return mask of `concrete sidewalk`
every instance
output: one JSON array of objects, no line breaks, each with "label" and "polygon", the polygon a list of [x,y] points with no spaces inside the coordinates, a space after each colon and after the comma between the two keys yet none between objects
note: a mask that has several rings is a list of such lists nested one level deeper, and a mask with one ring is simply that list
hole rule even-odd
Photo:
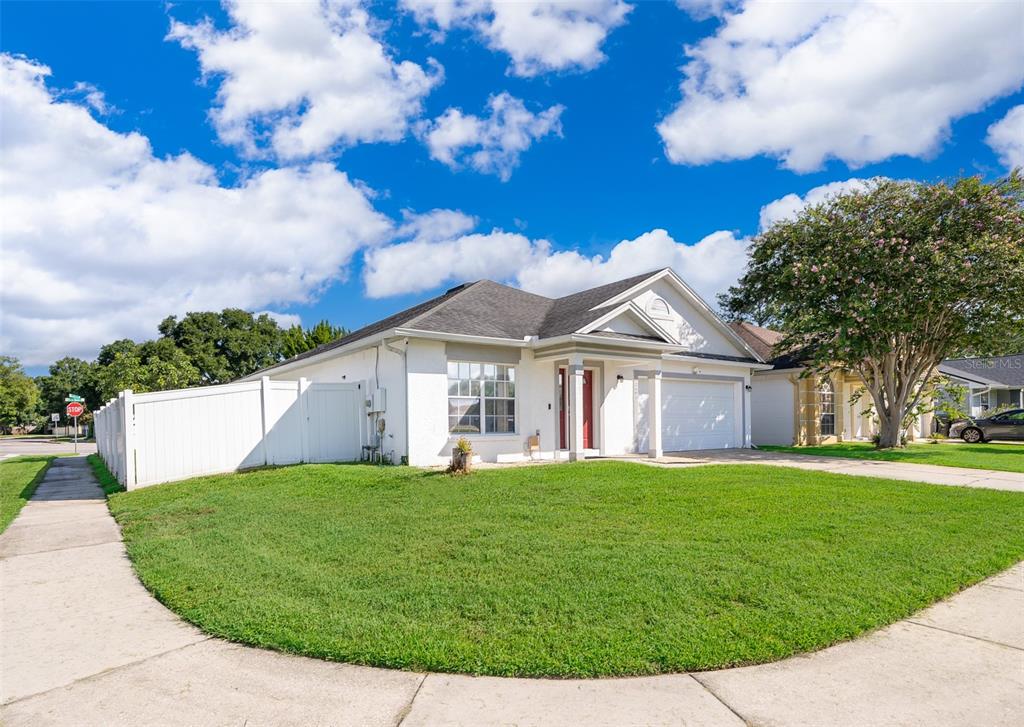
[{"label": "concrete sidewalk", "polygon": [[198,632],[157,603],[135,578],[114,523],[82,457],[56,460],[31,501],[0,540],[3,603],[0,615],[0,722],[6,725],[289,725],[579,725],[1018,725],[1024,705],[1024,563],[902,622],[858,640],[774,664],[713,672],[602,680],[528,680],[411,673],[336,664],[230,644]]},{"label": "concrete sidewalk", "polygon": [[[787,453],[747,449],[723,449],[671,453],[654,460],[642,456],[621,458],[652,465],[669,467],[714,464],[758,464],[791,467],[853,475],[922,482],[945,485],[995,489],[1024,492],[1024,473],[952,467],[933,465]],[[1024,459],[1024,446],[1020,456]]]}]

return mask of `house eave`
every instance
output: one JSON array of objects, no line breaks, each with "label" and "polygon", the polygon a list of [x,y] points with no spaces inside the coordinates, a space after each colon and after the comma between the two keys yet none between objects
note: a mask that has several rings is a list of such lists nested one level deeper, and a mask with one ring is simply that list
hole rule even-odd
[{"label": "house eave", "polygon": [[720,366],[727,366],[760,371],[770,370],[774,367],[770,364],[729,360],[706,357],[691,356],[669,353],[662,356],[662,360],[673,361],[681,361],[687,363]]},{"label": "house eave", "polygon": [[1000,389],[1005,389],[1018,388],[1004,383],[995,381],[981,376],[973,375],[969,375],[957,369],[940,365],[938,369],[940,373],[950,377],[955,378],[968,383]]},{"label": "house eave", "polygon": [[399,337],[446,341],[454,341],[484,345],[524,348],[529,346],[530,340],[526,338],[520,339],[463,334],[405,328],[394,328],[391,337]]}]

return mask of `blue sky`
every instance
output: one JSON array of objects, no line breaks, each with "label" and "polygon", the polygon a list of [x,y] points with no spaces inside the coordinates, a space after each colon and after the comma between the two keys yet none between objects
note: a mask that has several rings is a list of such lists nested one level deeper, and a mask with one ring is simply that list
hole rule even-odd
[{"label": "blue sky", "polygon": [[[1019,48],[1024,12],[1019,4],[915,6],[896,11],[876,4],[809,13],[806,6],[684,1],[677,4],[575,0],[524,18],[482,0],[450,8],[430,0],[410,0],[402,6],[379,3],[314,10],[303,22],[323,21],[323,37],[341,46],[308,44],[297,72],[288,53],[310,37],[307,27],[287,36],[288,16],[252,19],[214,3],[3,3],[0,45],[8,63],[24,62],[4,78],[20,90],[5,109],[5,209],[17,218],[6,231],[2,347],[36,369],[65,352],[91,357],[98,345],[120,336],[151,337],[162,315],[230,304],[356,328],[480,273],[547,294],[560,294],[663,265],[672,265],[709,298],[740,274],[746,239],[758,231],[763,207],[777,200],[775,215],[790,212],[824,185],[877,176],[933,180],[965,173],[995,177],[1020,160],[1024,67]],[[363,61],[383,67],[381,74],[339,85],[338,79]],[[489,118],[489,99],[503,94],[513,113]],[[373,109],[346,123],[344,109],[369,100]],[[221,203],[233,190],[263,183],[264,189]],[[550,40],[537,42],[549,23],[563,24]],[[273,134],[297,129],[290,148]],[[293,175],[278,186],[268,183],[279,169]],[[403,62],[416,80],[395,81]],[[111,136],[94,149],[90,140],[108,129]],[[185,157],[203,170],[179,170]],[[249,47],[235,41],[245,35],[258,37]],[[876,24],[869,44],[860,33]]]}]

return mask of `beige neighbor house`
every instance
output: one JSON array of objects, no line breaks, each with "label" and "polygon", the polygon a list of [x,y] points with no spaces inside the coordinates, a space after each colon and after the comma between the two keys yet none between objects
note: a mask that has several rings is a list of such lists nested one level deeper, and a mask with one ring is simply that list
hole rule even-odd
[{"label": "beige neighbor house", "polygon": [[[847,441],[869,441],[878,431],[878,420],[870,411],[873,401],[866,392],[855,402],[854,397],[865,388],[858,376],[846,371],[834,371],[827,375],[808,375],[807,367],[798,357],[776,351],[776,347],[782,337],[780,332],[746,323],[733,323],[732,327],[762,359],[774,365],[771,369],[754,372],[752,376],[751,409],[752,413],[752,444],[757,445],[809,446]],[[932,414],[924,414],[916,419],[908,431],[908,439],[920,438],[922,432],[930,433],[932,425]]]}]

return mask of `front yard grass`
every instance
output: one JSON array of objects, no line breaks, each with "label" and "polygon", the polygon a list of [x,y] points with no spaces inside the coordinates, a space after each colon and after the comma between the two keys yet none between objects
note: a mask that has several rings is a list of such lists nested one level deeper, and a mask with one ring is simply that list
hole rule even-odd
[{"label": "front yard grass", "polygon": [[1024,472],[1024,445],[1010,444],[972,444],[912,443],[903,449],[876,450],[873,444],[866,442],[846,442],[832,445],[794,447],[774,446],[760,446],[763,450],[789,453],[878,460],[1016,472]]},{"label": "front yard grass", "polygon": [[1024,494],[948,487],[754,465],[662,469],[631,463],[599,462],[485,470],[461,478],[409,468],[350,465],[306,465],[203,478],[116,494],[109,501],[138,574],[159,600],[210,634],[249,644],[339,661],[403,669],[500,675],[572,677],[651,674],[764,662],[823,647],[902,618],[1024,558]]},{"label": "front yard grass", "polygon": [[55,456],[22,456],[0,460],[0,534],[4,531],[16,517],[24,505],[31,497]]}]

